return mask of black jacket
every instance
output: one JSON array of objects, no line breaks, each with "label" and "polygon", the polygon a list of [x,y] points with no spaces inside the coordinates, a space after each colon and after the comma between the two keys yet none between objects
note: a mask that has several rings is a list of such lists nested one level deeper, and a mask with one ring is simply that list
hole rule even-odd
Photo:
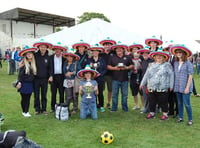
[{"label": "black jacket", "polygon": [[[54,58],[55,54],[53,54],[48,58],[50,58],[50,62],[51,70],[52,75],[54,75]],[[62,57],[62,65],[61,70],[62,68],[62,73],[64,76],[63,68],[65,60],[66,59]]]}]

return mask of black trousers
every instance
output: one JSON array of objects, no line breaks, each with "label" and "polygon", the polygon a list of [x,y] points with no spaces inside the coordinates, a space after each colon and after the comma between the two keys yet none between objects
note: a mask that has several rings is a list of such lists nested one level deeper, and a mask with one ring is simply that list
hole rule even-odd
[{"label": "black trousers", "polygon": [[[41,112],[46,111],[47,101],[47,96],[46,98],[47,94],[48,84],[48,79],[45,79],[35,78],[34,83],[34,107],[36,112]],[[40,92],[41,94],[41,102],[40,99]]]},{"label": "black trousers", "polygon": [[168,101],[169,109],[169,115],[178,115],[178,108],[176,94],[172,91],[170,92],[169,93]]},{"label": "black trousers", "polygon": [[97,107],[99,108],[100,107],[104,107],[104,97],[103,93],[104,87],[104,81],[97,81],[98,85],[98,89],[99,93],[97,97],[98,99],[98,103]]},{"label": "black trousers", "polygon": [[20,93],[21,97],[21,104],[22,112],[26,113],[29,112],[30,101],[31,95],[32,94],[28,94]]},{"label": "black trousers", "polygon": [[62,74],[57,74],[53,76],[53,82],[51,84],[51,108],[54,112],[55,108],[56,100],[57,93],[57,89],[59,93],[59,103],[64,103],[64,89],[63,85],[64,77]]},{"label": "black trousers", "polygon": [[161,107],[162,111],[163,112],[168,112],[168,97],[169,93],[167,92],[149,92],[148,94],[149,100],[150,113],[151,112],[155,112],[156,110],[156,106],[158,103],[159,107]]},{"label": "black trousers", "polygon": [[9,62],[9,75],[13,75],[16,69],[15,62],[15,60],[10,59]]}]

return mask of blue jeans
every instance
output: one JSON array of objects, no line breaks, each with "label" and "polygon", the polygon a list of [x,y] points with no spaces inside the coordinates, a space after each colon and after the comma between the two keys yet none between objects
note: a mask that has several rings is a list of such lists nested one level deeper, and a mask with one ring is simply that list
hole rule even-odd
[{"label": "blue jeans", "polygon": [[197,64],[197,73],[199,76],[200,70],[200,64]]},{"label": "blue jeans", "polygon": [[179,118],[182,118],[183,120],[183,115],[184,109],[183,102],[185,106],[187,113],[189,122],[191,119],[192,121],[192,108],[190,102],[190,94],[192,93],[187,94],[181,93],[176,93],[178,104],[178,110]]},{"label": "blue jeans", "polygon": [[121,87],[121,94],[122,98],[121,102],[122,106],[122,110],[126,112],[128,111],[127,101],[128,95],[128,81],[124,81],[120,82],[120,81],[113,80],[112,83],[112,111],[117,111],[118,105],[118,100],[119,90]]},{"label": "blue jeans", "polygon": [[97,113],[96,101],[92,101],[94,102],[90,101],[84,102],[82,100],[80,107],[80,118],[82,119],[86,119],[88,115],[89,116],[90,115],[92,119],[97,119],[98,118]]}]

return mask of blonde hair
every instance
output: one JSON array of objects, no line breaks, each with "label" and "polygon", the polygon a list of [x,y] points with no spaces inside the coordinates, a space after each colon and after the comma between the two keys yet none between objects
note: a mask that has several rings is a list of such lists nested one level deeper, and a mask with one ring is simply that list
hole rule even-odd
[{"label": "blonde hair", "polygon": [[36,75],[37,72],[35,59],[34,56],[34,54],[32,58],[30,62],[26,57],[26,55],[23,60],[24,60],[25,72],[25,74],[30,74],[31,69],[32,70],[34,75]]}]

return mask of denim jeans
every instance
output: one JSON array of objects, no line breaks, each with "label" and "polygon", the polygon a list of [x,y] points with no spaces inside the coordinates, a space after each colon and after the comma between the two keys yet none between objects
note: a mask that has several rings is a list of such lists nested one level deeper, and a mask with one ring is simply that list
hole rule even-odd
[{"label": "denim jeans", "polygon": [[197,73],[199,76],[200,70],[200,64],[197,64]]},{"label": "denim jeans", "polygon": [[182,118],[183,120],[183,115],[184,109],[183,102],[185,106],[187,113],[189,122],[191,119],[192,121],[192,108],[190,102],[190,94],[192,93],[187,94],[181,93],[176,93],[178,104],[178,110],[179,118]]},{"label": "denim jeans", "polygon": [[89,116],[90,115],[92,119],[97,119],[98,118],[97,113],[96,101],[92,101],[88,100],[89,101],[85,101],[83,102],[82,100],[80,107],[80,118],[82,119],[86,119],[88,115]]},{"label": "denim jeans", "polygon": [[124,81],[120,82],[120,81],[113,80],[112,83],[112,111],[117,111],[118,106],[118,102],[119,90],[121,87],[121,91],[122,101],[121,99],[122,110],[126,112],[128,111],[127,101],[128,95],[128,81]]}]

